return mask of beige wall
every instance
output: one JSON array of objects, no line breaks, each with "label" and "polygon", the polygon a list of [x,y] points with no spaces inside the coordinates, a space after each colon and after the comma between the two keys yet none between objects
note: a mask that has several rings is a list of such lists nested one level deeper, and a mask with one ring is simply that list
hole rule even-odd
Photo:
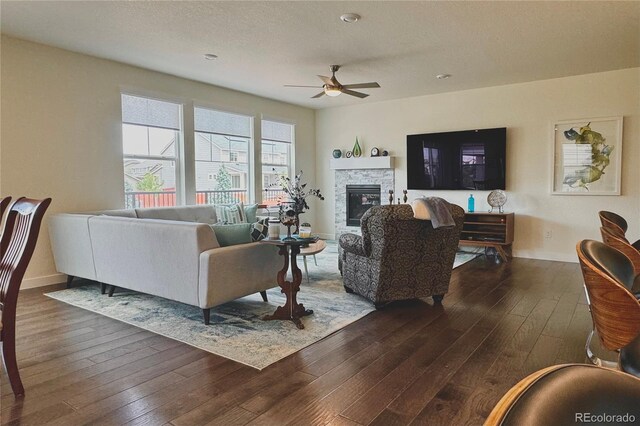
[{"label": "beige wall", "polygon": [[[640,68],[473,90],[321,110],[316,113],[316,147],[318,184],[326,193],[326,205],[319,219],[319,232],[333,234],[334,173],[329,168],[332,148],[351,149],[357,135],[367,156],[372,146],[388,149],[395,157],[396,192],[406,188],[406,135],[420,133],[481,128],[508,127],[507,156],[507,188],[508,202],[505,209],[516,213],[516,223],[514,251],[516,256],[555,260],[576,261],[575,244],[583,238],[599,239],[599,224],[597,213],[601,208],[618,212],[630,221],[629,235],[640,239]],[[624,115],[622,196],[570,196],[550,195],[550,181],[552,161],[551,122],[557,120]],[[410,200],[422,194],[441,196],[466,208],[467,191],[410,191]],[[486,192],[474,191],[477,211],[487,210]],[[543,238],[546,231],[552,231],[551,239]]]},{"label": "beige wall", "polygon": [[[124,206],[120,98],[121,90],[133,90],[178,100],[188,103],[193,101],[253,115],[257,124],[262,113],[269,117],[289,120],[296,123],[296,168],[304,170],[307,180],[314,182],[315,162],[310,154],[314,148],[315,115],[313,110],[118,63],[3,36],[1,40],[1,71],[0,194],[4,195],[54,198],[48,213],[116,208]],[[27,279],[23,287],[59,282],[50,252],[46,220],[34,257],[27,272]],[[314,208],[304,218],[314,223]]]}]

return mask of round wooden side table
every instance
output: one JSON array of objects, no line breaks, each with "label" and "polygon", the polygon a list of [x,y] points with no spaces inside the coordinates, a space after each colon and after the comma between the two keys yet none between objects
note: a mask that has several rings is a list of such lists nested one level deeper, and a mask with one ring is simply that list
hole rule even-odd
[{"label": "round wooden side table", "polygon": [[326,242],[323,240],[318,240],[317,242],[311,243],[306,247],[301,248],[299,255],[303,257],[304,268],[308,283],[310,282],[307,263],[307,256],[313,256],[315,265],[317,266],[317,261],[315,255],[323,251],[326,247]]}]

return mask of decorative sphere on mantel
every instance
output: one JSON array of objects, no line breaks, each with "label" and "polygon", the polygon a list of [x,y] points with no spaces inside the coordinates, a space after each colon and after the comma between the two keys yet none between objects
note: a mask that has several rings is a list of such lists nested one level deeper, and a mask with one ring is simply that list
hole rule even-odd
[{"label": "decorative sphere on mantel", "polygon": [[339,149],[334,149],[332,153],[333,157],[333,158],[337,159],[342,157],[342,151]]}]

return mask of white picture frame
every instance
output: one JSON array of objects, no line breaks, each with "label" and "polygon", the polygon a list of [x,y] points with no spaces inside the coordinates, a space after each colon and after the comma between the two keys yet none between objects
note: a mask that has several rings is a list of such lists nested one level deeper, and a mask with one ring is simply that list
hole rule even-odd
[{"label": "white picture frame", "polygon": [[556,121],[552,123],[551,130],[553,145],[553,157],[551,183],[551,195],[621,195],[622,142],[623,120],[622,116],[614,117],[590,118]]}]

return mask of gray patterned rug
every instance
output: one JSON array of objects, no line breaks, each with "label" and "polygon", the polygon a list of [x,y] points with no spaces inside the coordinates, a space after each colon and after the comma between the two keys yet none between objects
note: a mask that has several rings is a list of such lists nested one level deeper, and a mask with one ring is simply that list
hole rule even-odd
[{"label": "gray patterned rug", "polygon": [[[201,310],[196,307],[149,295],[127,291],[118,292],[111,298],[100,294],[98,285],[88,285],[45,294],[57,300],[119,320],[239,362],[261,370],[271,364],[316,342],[366,315],[374,309],[373,305],[362,297],[344,292],[337,266],[337,248],[334,242],[328,242],[327,249],[317,256],[317,267],[312,258],[308,258],[309,284],[304,276],[298,301],[314,311],[313,315],[303,318],[305,330],[298,330],[291,321],[261,321],[264,315],[273,313],[276,307],[284,304],[284,297],[277,287],[268,291],[269,303],[263,302],[259,294],[249,296],[212,308],[210,326],[203,325]],[[478,254],[459,253],[454,268],[472,259]]]}]

